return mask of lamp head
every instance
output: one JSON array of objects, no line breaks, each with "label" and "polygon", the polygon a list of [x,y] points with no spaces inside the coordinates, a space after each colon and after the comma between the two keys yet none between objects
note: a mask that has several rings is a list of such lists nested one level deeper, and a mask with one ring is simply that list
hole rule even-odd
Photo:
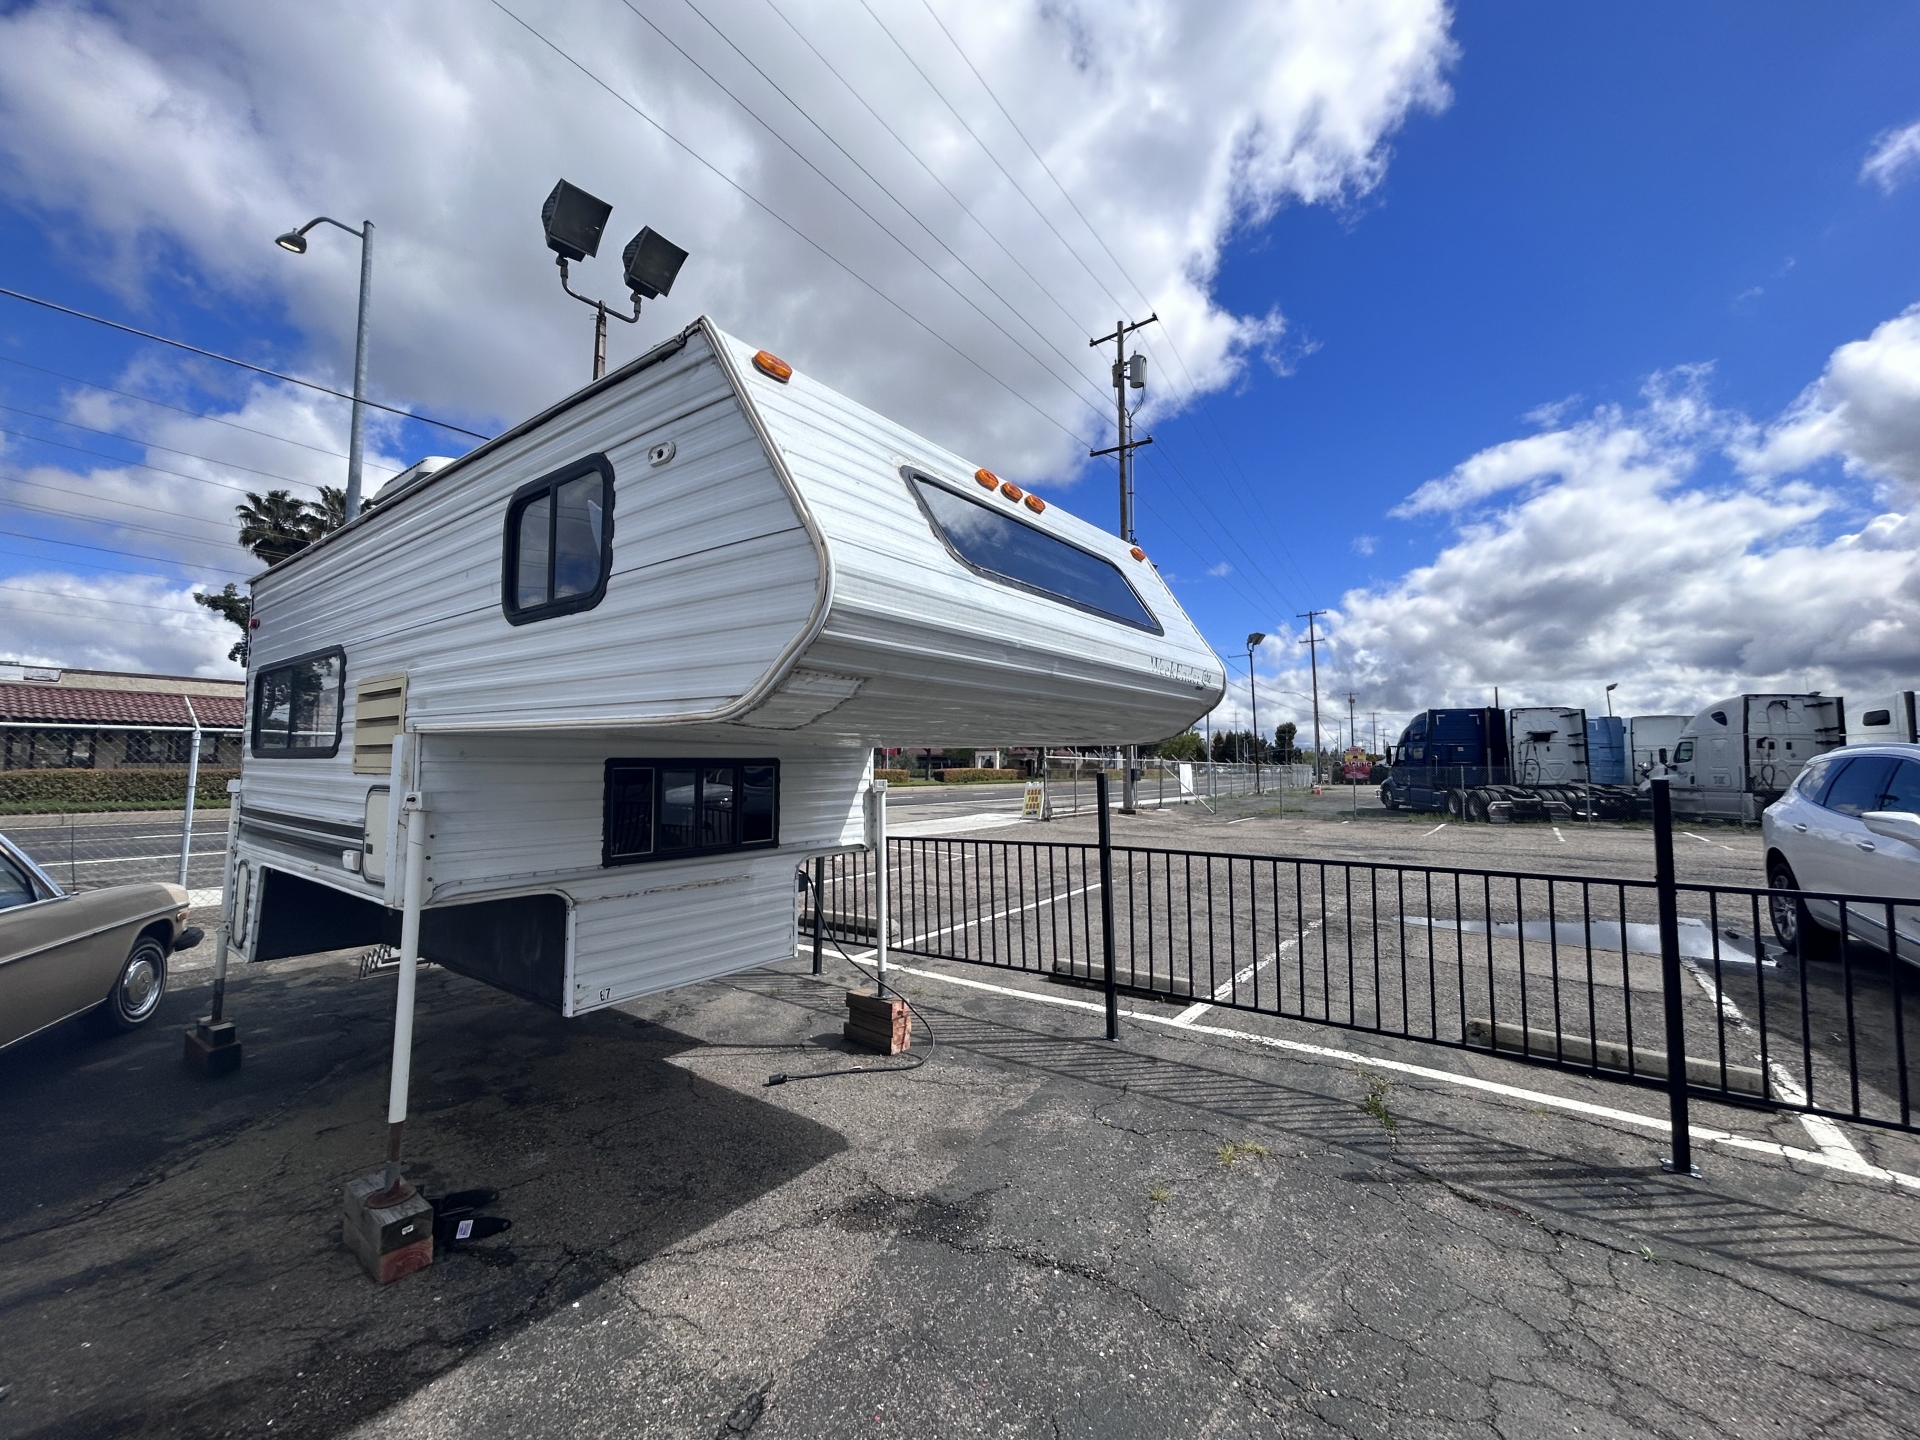
[{"label": "lamp head", "polygon": [[561,179],[544,202],[541,212],[547,246],[563,259],[577,261],[596,255],[603,230],[611,212],[611,205]]},{"label": "lamp head", "polygon": [[667,295],[689,253],[645,226],[627,245],[623,252],[624,280],[636,296],[651,299]]},{"label": "lamp head", "polygon": [[276,237],[275,243],[288,252],[298,255],[306,253],[308,247],[308,243],[304,235],[297,231],[289,231]]},{"label": "lamp head", "polygon": [[1247,644],[1250,651],[1263,643],[1266,637],[1264,633],[1258,632],[1253,632],[1247,638]]}]

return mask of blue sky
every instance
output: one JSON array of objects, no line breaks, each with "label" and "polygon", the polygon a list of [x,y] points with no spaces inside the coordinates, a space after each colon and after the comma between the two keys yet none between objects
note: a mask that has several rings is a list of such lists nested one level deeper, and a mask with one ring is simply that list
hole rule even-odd
[{"label": "blue sky", "polygon": [[[659,1],[601,15],[529,3],[504,13],[428,0],[265,24],[249,7],[206,0],[156,19],[136,8],[15,5],[0,21],[0,283],[337,384],[348,371],[354,242],[327,230],[298,261],[272,248],[271,234],[320,211],[379,220],[373,370],[378,395],[491,431],[584,381],[587,314],[558,296],[530,216],[557,172],[613,199],[616,229],[651,222],[695,251],[675,295],[614,341],[616,359],[703,310],[867,402],[1111,524],[1111,474],[1078,459],[1101,432],[1099,370],[1083,338],[1111,327],[1115,297],[1160,309],[1140,536],[1223,655],[1257,628],[1274,707],[1300,716],[1295,611],[1330,609],[1325,681],[1388,713],[1503,695],[1599,708],[1599,685],[1619,678],[1625,709],[1681,709],[1737,688],[1867,688],[1920,679],[1911,485],[1920,479],[1920,377],[1905,309],[1920,301],[1920,162],[1862,174],[1873,149],[1920,120],[1920,12],[1909,6],[1445,7],[1423,0],[1289,7],[899,7],[887,32],[828,1]],[[183,598],[191,583],[245,572],[223,531],[235,487],[339,482],[345,409],[0,298],[0,355],[224,418],[198,421],[0,362],[7,428],[194,475],[166,477],[10,436],[0,448],[0,651],[60,663],[219,670],[226,639]],[[572,68],[564,50],[717,162],[706,171]],[[459,448],[423,426],[378,425],[376,464]],[[604,258],[583,283],[613,288]]]}]

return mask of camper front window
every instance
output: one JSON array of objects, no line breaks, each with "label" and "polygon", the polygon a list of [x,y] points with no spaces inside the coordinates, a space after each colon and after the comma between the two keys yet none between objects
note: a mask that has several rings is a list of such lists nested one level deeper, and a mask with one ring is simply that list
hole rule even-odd
[{"label": "camper front window", "polygon": [[344,658],[342,650],[335,649],[300,658],[263,670],[255,682],[252,735],[253,754],[265,758],[322,758],[334,755],[339,748]]},{"label": "camper front window", "polygon": [[603,596],[609,568],[613,487],[612,469],[603,456],[592,456],[520,489],[510,504],[505,539],[503,607],[507,619],[515,624],[591,608]]}]

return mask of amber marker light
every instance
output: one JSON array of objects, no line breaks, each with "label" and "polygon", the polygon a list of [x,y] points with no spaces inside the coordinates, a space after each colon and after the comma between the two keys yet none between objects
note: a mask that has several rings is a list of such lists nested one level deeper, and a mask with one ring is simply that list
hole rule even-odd
[{"label": "amber marker light", "polygon": [[1036,495],[1029,493],[1024,497],[1024,503],[1029,510],[1037,514],[1044,512],[1047,504]]},{"label": "amber marker light", "polygon": [[1001,484],[999,488],[1001,494],[1010,500],[1017,501],[1023,499],[1024,493],[1020,487],[1009,481]]},{"label": "amber marker light", "polygon": [[992,472],[984,468],[976,469],[974,477],[983,488],[991,490],[998,488],[1000,483],[999,478]]},{"label": "amber marker light", "polygon": [[1144,551],[1136,546],[1130,548],[1129,554],[1137,561],[1145,561],[1146,555]]},{"label": "amber marker light", "polygon": [[784,383],[789,381],[793,372],[791,365],[765,350],[760,350],[753,356],[753,364],[761,371],[777,381]]}]

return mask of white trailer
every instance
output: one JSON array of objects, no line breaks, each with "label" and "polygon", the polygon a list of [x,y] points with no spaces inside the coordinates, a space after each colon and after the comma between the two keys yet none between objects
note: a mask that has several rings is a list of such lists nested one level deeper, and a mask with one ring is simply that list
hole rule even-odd
[{"label": "white trailer", "polygon": [[[793,954],[795,868],[805,857],[867,844],[871,747],[915,743],[1129,744],[1178,734],[1221,699],[1225,669],[1141,551],[700,321],[669,342],[457,460],[408,472],[363,515],[255,580],[248,739],[232,854],[232,948],[251,960],[394,940],[416,919],[420,955],[571,1015]],[[420,831],[420,887],[409,890],[401,858],[411,822]]]},{"label": "white trailer", "polygon": [[1693,717],[1689,716],[1646,715],[1632,717],[1628,723],[1631,771],[1629,780],[1636,785],[1656,774],[1665,774],[1682,733]]},{"label": "white trailer", "polygon": [[1867,702],[1857,708],[1857,718],[1848,725],[1847,743],[1920,742],[1920,729],[1916,728],[1916,694],[1912,691],[1904,691]]},{"label": "white trailer", "polygon": [[1756,824],[1762,811],[1791,785],[1807,761],[1846,742],[1843,700],[1814,694],[1746,694],[1712,703],[1686,724],[1673,750],[1669,778],[1674,814],[1690,818],[1716,818]]}]

